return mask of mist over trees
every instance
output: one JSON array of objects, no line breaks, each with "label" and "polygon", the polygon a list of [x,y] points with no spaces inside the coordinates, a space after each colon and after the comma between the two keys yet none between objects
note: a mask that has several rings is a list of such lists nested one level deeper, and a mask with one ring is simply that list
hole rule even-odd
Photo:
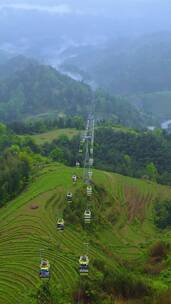
[{"label": "mist over trees", "polygon": [[22,1],[1,1],[0,6],[1,15],[0,20],[0,47],[14,53],[22,53],[33,54],[37,56],[41,54],[42,58],[49,53],[53,54],[54,50],[58,52],[61,48],[76,44],[96,44],[105,40],[110,40],[116,37],[141,35],[170,30],[171,23],[170,16],[171,5],[170,1],[148,0],[139,1],[135,0],[125,0],[117,1],[107,0],[85,1],[67,0],[65,3],[57,0],[31,1],[26,0]]}]

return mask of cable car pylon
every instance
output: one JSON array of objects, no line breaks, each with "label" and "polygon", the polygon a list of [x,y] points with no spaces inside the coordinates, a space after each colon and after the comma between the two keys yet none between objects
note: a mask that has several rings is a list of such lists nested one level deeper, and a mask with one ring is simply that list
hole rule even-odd
[{"label": "cable car pylon", "polygon": [[[83,164],[83,180],[86,186],[86,191],[87,201],[86,208],[84,212],[84,223],[86,224],[90,224],[91,222],[91,217],[92,215],[90,203],[91,203],[91,199],[93,191],[93,187],[92,179],[93,175],[94,153],[94,139],[95,121],[93,113],[94,111],[94,99],[93,97],[92,108],[88,116],[86,127],[85,131],[82,137],[81,137],[79,149],[79,154],[82,158]],[[85,254],[80,256],[79,261],[79,268],[80,276],[79,291],[78,295],[77,304],[81,303],[80,302],[81,294],[81,288],[82,276],[88,276],[89,270],[89,240],[87,240],[87,243],[85,243],[86,248],[85,253]],[[87,234],[87,239],[88,239],[88,235]]]}]

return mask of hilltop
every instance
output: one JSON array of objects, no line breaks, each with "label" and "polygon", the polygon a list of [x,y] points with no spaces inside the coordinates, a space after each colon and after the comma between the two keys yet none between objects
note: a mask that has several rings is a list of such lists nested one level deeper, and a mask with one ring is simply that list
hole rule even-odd
[{"label": "hilltop", "polygon": [[[41,303],[40,298],[44,299],[49,298],[54,303],[76,303],[79,290],[79,281],[78,262],[79,256],[85,252],[85,242],[89,242],[90,271],[89,278],[82,281],[81,292],[81,303],[112,303],[116,298],[116,303],[120,303],[119,298],[124,303],[144,303],[144,296],[147,303],[159,303],[154,300],[167,291],[170,285],[170,261],[171,253],[169,249],[165,255],[156,257],[155,247],[162,242],[170,243],[170,230],[160,231],[156,228],[154,221],[154,207],[157,200],[171,200],[171,189],[154,183],[134,179],[115,174],[95,170],[92,203],[93,220],[90,228],[83,230],[83,222],[82,218],[86,200],[85,189],[81,178],[83,169],[78,169],[77,173],[80,177],[78,184],[73,186],[71,177],[76,169],[56,164],[51,164],[39,170],[27,189],[17,198],[6,206],[0,209],[0,219],[1,223],[0,240],[1,273],[0,284],[0,303],[7,304],[18,304]],[[43,289],[43,284],[38,275],[40,259],[40,250],[42,250],[44,257],[48,258],[51,264],[51,270],[52,274],[47,289]],[[62,235],[56,228],[57,218],[63,215],[66,221],[65,230]],[[65,197],[68,190],[73,191],[74,195],[73,206],[69,213]],[[154,254],[153,262],[150,267],[150,251],[153,247]],[[39,293],[39,301],[36,300]]]}]

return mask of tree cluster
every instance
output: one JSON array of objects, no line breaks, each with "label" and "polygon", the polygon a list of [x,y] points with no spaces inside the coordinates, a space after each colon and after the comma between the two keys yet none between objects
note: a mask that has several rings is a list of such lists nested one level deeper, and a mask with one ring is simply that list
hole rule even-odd
[{"label": "tree cluster", "polygon": [[[161,132],[151,133],[153,132],[133,132],[117,131],[111,127],[98,127],[95,132],[95,147],[94,151],[95,159],[94,167],[101,169],[115,172],[132,177],[142,178],[163,184],[171,185],[171,136]],[[62,162],[68,165],[75,165],[75,158],[81,161],[81,159],[78,153],[79,142],[80,138],[77,136],[70,140],[65,136],[61,136],[59,139],[55,140],[51,143],[46,143],[42,148],[42,153],[46,156],[50,155],[52,160]]]},{"label": "tree cluster", "polygon": [[20,138],[15,135],[3,125],[0,123],[0,206],[2,206],[8,201],[12,199],[19,193],[21,192],[28,183],[32,167],[34,160],[34,153],[39,151],[36,151],[36,147],[32,141],[28,138],[24,139]]}]

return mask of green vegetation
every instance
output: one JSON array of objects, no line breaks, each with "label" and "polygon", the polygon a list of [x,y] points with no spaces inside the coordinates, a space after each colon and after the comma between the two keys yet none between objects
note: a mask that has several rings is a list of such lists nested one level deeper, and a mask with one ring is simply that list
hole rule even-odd
[{"label": "green vegetation", "polygon": [[141,114],[138,110],[124,99],[116,96],[113,97],[100,90],[94,93],[92,91],[90,87],[82,82],[78,82],[68,77],[61,74],[51,67],[50,66],[40,65],[33,60],[18,57],[10,60],[0,67],[0,120],[6,122],[12,122],[24,120],[29,117],[36,117],[41,118],[45,115],[46,116],[55,118],[67,115],[71,117],[77,115],[85,118],[90,109],[90,105],[93,98],[95,103],[95,110],[97,114],[97,119],[111,118],[115,122],[132,127],[132,126],[140,128],[147,124],[148,120],[146,116]]},{"label": "green vegetation", "polygon": [[59,113],[67,113],[71,115],[75,115],[88,110],[91,98],[91,91],[88,86],[76,81],[57,72],[56,70],[49,66],[41,65],[33,61],[25,59],[23,60],[19,57],[11,60],[4,65],[0,72],[1,76],[0,105],[1,105],[0,118],[2,120],[9,121],[20,120],[31,115],[35,115],[56,111]]},{"label": "green vegetation", "polygon": [[[96,168],[120,173],[124,175],[146,179],[164,184],[171,185],[171,136],[159,130],[154,131],[156,132],[147,131],[141,132],[140,131],[113,126],[109,124],[109,126],[104,122],[98,125],[95,131],[95,145],[94,149],[95,155],[95,160],[94,164]],[[48,144],[44,144],[41,149],[41,152],[43,156],[53,155],[52,160],[61,161],[65,164],[70,165],[75,165],[75,159],[79,159],[78,150],[80,136],[74,137],[70,140],[67,136],[62,136]]]},{"label": "green vegetation", "polygon": [[158,201],[155,206],[155,223],[158,228],[163,229],[170,228],[171,224],[171,202],[169,200],[161,201],[163,200],[159,201]]},{"label": "green vegetation", "polygon": [[79,131],[75,129],[69,129],[65,128],[67,129],[55,129],[44,133],[33,135],[31,137],[35,142],[37,145],[41,145],[46,143],[46,142],[50,143],[54,140],[58,139],[63,135],[65,135],[70,139],[74,138],[72,137],[78,135],[80,131]]},{"label": "green vegetation", "polygon": [[[0,247],[1,266],[0,287],[0,303],[5,304],[75,304],[80,297],[80,304],[136,304],[143,303],[150,304],[167,303],[166,296],[170,299],[171,291],[170,267],[171,263],[171,238],[170,227],[171,207],[171,189],[156,182],[171,185],[171,137],[160,131],[151,132],[137,130],[147,123],[150,111],[146,117],[119,96],[113,98],[99,89],[94,95],[94,105],[98,120],[97,127],[95,131],[94,162],[96,169],[93,173],[93,196],[91,200],[92,223],[87,228],[82,220],[87,204],[86,188],[82,179],[82,169],[75,169],[75,161],[79,160],[83,164],[78,153],[80,135],[92,98],[92,92],[89,86],[60,74],[51,67],[40,65],[24,58],[17,58],[0,67],[0,119],[11,122],[8,126],[0,125]],[[90,269],[89,276],[80,281],[78,260],[80,255],[85,254],[87,241],[89,244],[88,254],[90,259]],[[40,254],[49,261],[51,266],[51,276],[49,281],[42,281],[39,277]],[[65,219],[65,230],[62,234],[56,229],[57,219],[62,217]],[[69,190],[73,192],[73,202],[70,206],[66,201],[66,194]],[[77,184],[73,185],[71,177],[74,173],[79,176]],[[111,171],[126,175],[113,174]],[[140,177],[139,181],[131,177]],[[138,129],[131,129],[134,125]]]},{"label": "green vegetation", "polygon": [[[8,128],[4,125],[0,124],[1,172],[0,176],[1,198],[0,220],[1,224],[0,245],[1,267],[0,290],[0,303],[35,304],[39,303],[74,304],[80,296],[80,303],[100,304],[127,303],[135,304],[146,301],[147,304],[156,304],[159,298],[165,297],[170,287],[170,262],[171,258],[170,225],[170,210],[171,192],[170,188],[158,185],[155,181],[167,174],[167,182],[170,182],[169,160],[170,146],[170,137],[163,132],[142,132],[115,125],[104,121],[98,124],[96,131],[95,154],[95,165],[112,170],[124,171],[127,175],[146,174],[145,178],[150,180],[138,180],[116,174],[94,170],[93,181],[92,215],[93,219],[91,225],[85,229],[83,221],[83,215],[87,205],[86,188],[82,180],[82,170],[69,167],[51,161],[58,161],[62,163],[75,165],[80,137],[76,135],[70,139],[66,135],[67,128],[61,130],[65,133],[51,142],[38,145],[31,138],[35,136],[39,138],[41,134],[26,136],[17,136]],[[79,256],[85,253],[85,244],[88,240],[89,244],[90,272],[88,279],[84,279],[80,286],[79,279],[78,262]],[[51,266],[51,277],[49,282],[44,282],[39,279],[40,249],[44,258],[49,259]],[[15,124],[15,128],[22,133],[25,127],[32,132],[42,130],[43,123],[39,121],[32,125]],[[60,216],[65,218],[65,230],[62,235],[56,228],[57,220]],[[66,194],[69,190],[73,192],[73,202],[70,206],[66,201]],[[76,174],[80,177],[77,184],[73,186],[71,175]],[[123,157],[120,162],[116,156]],[[80,118],[75,120],[80,125]],[[114,156],[111,151],[116,151]],[[16,198],[23,189],[24,191]],[[161,181],[166,182],[166,178]]]},{"label": "green vegetation", "polygon": [[25,135],[32,134],[30,135],[45,133],[55,129],[72,129],[83,130],[85,126],[85,122],[83,118],[80,116],[61,116],[57,118],[48,117],[50,118],[35,118],[30,119],[30,118],[25,121],[17,121],[9,123],[8,126],[11,129],[17,134],[20,135],[27,134]]},{"label": "green vegetation", "polygon": [[26,137],[24,138],[20,138],[12,133],[4,124],[0,124],[0,190],[1,188],[0,195],[0,207],[5,203],[13,198],[24,189],[27,184],[28,184],[31,173],[44,159],[39,155],[35,153],[39,151],[36,146],[31,139]]},{"label": "green vegetation", "polygon": [[[152,221],[153,217],[153,209],[157,198],[162,197],[167,200],[171,198],[171,190],[163,186],[110,173],[97,171],[94,172],[94,180],[95,186],[92,200],[93,210],[93,217],[92,228],[83,230],[82,215],[86,201],[86,192],[81,178],[76,186],[73,185],[71,177],[75,169],[56,164],[52,164],[40,169],[26,191],[22,193],[19,197],[0,210],[1,231],[0,242],[1,269],[0,286],[0,303],[6,304],[45,303],[74,303],[78,300],[79,286],[78,257],[85,252],[85,243],[88,239],[90,243],[89,253],[90,261],[90,270],[89,279],[84,278],[81,287],[81,303],[103,304],[116,302],[131,303],[152,303],[166,292],[170,285],[169,274],[171,252],[168,246],[164,247],[162,256],[160,260],[161,270],[154,276],[147,274],[147,266],[149,259],[153,258],[153,269],[158,268],[158,262],[154,260],[154,256],[159,255],[161,250],[155,249],[159,241],[170,244],[170,230],[163,233],[157,231]],[[39,252],[43,248],[43,257],[49,259],[51,266],[51,277],[49,283],[44,285],[38,275],[40,259]],[[72,216],[68,214],[65,196],[68,190],[74,191],[74,199],[72,207]],[[65,230],[62,234],[56,230],[56,221],[62,214],[66,215]],[[83,169],[77,169],[77,174],[81,177]]]}]

